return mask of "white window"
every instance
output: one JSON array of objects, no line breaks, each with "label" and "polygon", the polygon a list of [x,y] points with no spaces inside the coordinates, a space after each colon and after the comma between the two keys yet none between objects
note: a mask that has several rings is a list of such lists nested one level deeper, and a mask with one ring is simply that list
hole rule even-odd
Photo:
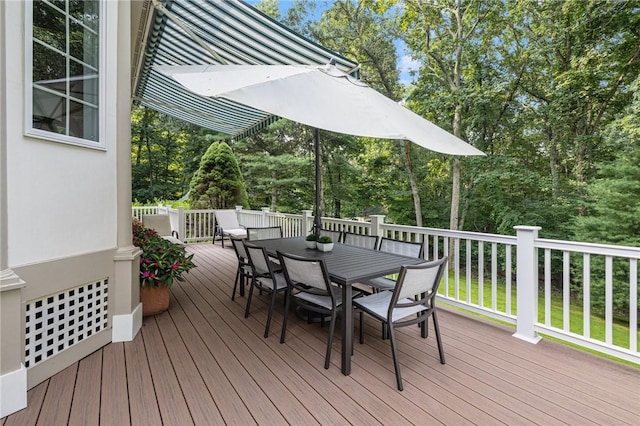
[{"label": "white window", "polygon": [[105,143],[101,135],[100,113],[103,95],[101,68],[103,64],[101,50],[102,18],[100,0],[35,0],[26,4],[27,28],[31,28],[31,36],[27,42],[26,66],[28,81],[26,92],[26,131],[28,135],[66,143],[104,149]]}]

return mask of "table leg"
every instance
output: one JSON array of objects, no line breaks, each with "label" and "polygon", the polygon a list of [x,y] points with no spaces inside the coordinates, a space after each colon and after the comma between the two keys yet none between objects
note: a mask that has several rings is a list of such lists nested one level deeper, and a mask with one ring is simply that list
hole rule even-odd
[{"label": "table leg", "polygon": [[345,375],[350,375],[351,371],[351,358],[353,342],[353,313],[351,284],[342,285],[342,322],[342,373]]}]

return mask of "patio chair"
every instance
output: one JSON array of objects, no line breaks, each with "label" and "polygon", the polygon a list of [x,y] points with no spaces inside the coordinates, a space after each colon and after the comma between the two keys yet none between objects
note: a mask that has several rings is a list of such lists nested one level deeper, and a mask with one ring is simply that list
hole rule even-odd
[{"label": "patio chair", "polygon": [[[330,316],[329,332],[328,336],[324,368],[329,369],[336,318],[339,309],[342,304],[342,295],[339,287],[331,283],[324,259],[305,258],[289,254],[277,252],[289,290],[287,296],[280,342],[285,343],[286,330],[290,305],[292,298],[297,305],[302,307],[308,311],[321,314],[321,318]],[[354,289],[352,296],[357,297],[361,293]]]},{"label": "patio chair", "polygon": [[[378,250],[386,252],[398,254],[411,257],[422,258],[423,252],[423,244],[419,242],[413,242],[397,240],[384,237],[380,241]],[[389,277],[380,277],[369,280],[364,280],[363,283],[371,286],[374,292],[377,292],[383,290],[393,290],[396,285],[396,280]]]},{"label": "patio chair", "polygon": [[247,238],[249,241],[253,241],[266,239],[283,238],[282,226],[273,226],[271,227],[250,227],[246,229],[247,234]]},{"label": "patio chair", "polygon": [[435,301],[439,286],[447,260],[446,256],[438,260],[416,265],[408,265],[401,268],[398,281],[393,291],[384,291],[352,300],[355,308],[360,309],[360,344],[364,343],[363,320],[363,312],[379,320],[388,330],[398,390],[402,391],[403,387],[397,351],[395,333],[396,328],[419,324],[422,338],[426,338],[428,334],[428,318],[432,316],[441,364],[446,364],[437,317]]},{"label": "patio chair", "polygon": [[230,238],[238,260],[238,264],[231,300],[235,300],[235,294],[239,283],[240,285],[240,296],[244,296],[244,291],[246,284],[253,278],[253,273],[251,265],[249,261],[247,253],[243,243],[244,239],[234,238]]},{"label": "patio chair", "polygon": [[334,243],[340,243],[342,240],[342,231],[337,231],[324,229],[320,229],[319,232],[319,236],[327,236],[331,237]]},{"label": "patio chair", "polygon": [[184,242],[179,239],[179,235],[177,231],[172,229],[169,215],[165,214],[146,214],[142,216],[143,227],[153,229],[165,239],[175,244],[184,245]]},{"label": "patio chair", "polygon": [[[220,236],[222,242],[222,246],[224,249],[224,237],[235,238],[246,238],[247,234],[246,229],[239,224],[236,210],[215,210],[214,213],[216,224],[216,235]],[[212,242],[215,244],[215,234]]]},{"label": "patio chair", "polygon": [[378,236],[358,234],[349,232],[343,232],[343,243],[349,245],[376,250],[379,237]]},{"label": "patio chair", "polygon": [[253,293],[257,286],[261,292],[263,290],[271,294],[271,298],[265,327],[264,338],[268,337],[277,294],[281,292],[285,292],[285,301],[288,290],[287,283],[282,272],[276,272],[279,266],[270,261],[269,257],[265,248],[256,246],[246,241],[243,242],[252,270],[252,279],[245,311],[245,319],[249,316]]}]

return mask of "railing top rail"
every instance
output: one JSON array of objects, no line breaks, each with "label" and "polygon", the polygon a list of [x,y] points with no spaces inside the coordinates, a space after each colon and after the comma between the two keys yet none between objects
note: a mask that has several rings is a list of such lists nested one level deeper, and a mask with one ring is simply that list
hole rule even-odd
[{"label": "railing top rail", "polygon": [[426,235],[434,235],[446,237],[479,241],[500,243],[510,245],[515,245],[517,241],[516,236],[509,236],[483,233],[468,231],[460,231],[446,230],[434,228],[419,227],[407,225],[400,225],[385,223],[380,228],[387,230],[394,230],[406,232],[411,232]]},{"label": "railing top rail", "polygon": [[538,239],[535,243],[535,248],[557,250],[592,254],[627,258],[640,259],[640,247],[624,246],[619,246],[591,243],[566,241],[562,240]]},{"label": "railing top rail", "polygon": [[322,221],[325,222],[329,222],[349,225],[349,224],[367,227],[367,226],[371,226],[371,222],[360,221],[348,219],[335,218],[331,217],[322,217]]}]

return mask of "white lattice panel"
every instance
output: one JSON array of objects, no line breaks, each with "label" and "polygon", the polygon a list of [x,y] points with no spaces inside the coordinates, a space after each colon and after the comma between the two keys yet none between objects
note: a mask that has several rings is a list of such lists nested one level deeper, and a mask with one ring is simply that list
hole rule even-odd
[{"label": "white lattice panel", "polygon": [[108,321],[108,278],[103,280],[73,288],[57,294],[30,301],[26,305],[25,362],[25,367],[31,367],[93,335],[107,327]]}]

